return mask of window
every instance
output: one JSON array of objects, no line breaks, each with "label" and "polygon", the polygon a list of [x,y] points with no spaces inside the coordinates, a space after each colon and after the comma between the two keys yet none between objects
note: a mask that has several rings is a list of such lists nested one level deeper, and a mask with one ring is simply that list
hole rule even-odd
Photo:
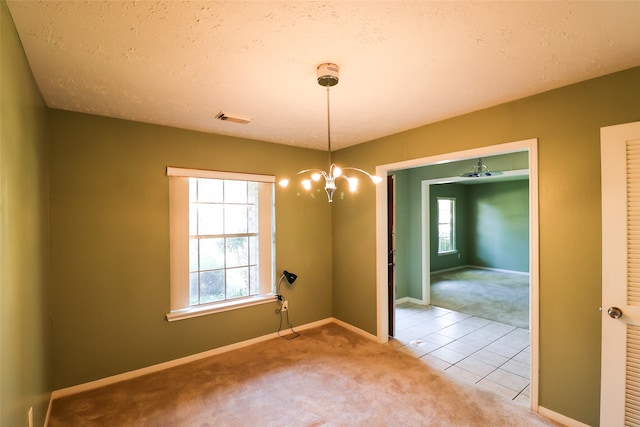
[{"label": "window", "polygon": [[168,320],[176,320],[253,304],[273,301],[274,267],[275,254],[274,187],[275,177],[177,168],[167,168],[167,174],[170,178],[170,248],[171,312],[167,316]]},{"label": "window", "polygon": [[451,198],[437,197],[438,213],[438,254],[442,254],[454,252],[456,251],[455,231],[455,198]]}]

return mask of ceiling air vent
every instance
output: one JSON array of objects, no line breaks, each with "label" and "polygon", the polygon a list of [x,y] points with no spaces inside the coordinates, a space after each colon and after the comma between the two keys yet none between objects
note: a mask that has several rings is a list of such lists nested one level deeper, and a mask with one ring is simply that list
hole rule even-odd
[{"label": "ceiling air vent", "polygon": [[216,119],[220,120],[225,121],[243,124],[246,124],[251,122],[251,118],[237,115],[229,114],[222,111],[216,115]]}]

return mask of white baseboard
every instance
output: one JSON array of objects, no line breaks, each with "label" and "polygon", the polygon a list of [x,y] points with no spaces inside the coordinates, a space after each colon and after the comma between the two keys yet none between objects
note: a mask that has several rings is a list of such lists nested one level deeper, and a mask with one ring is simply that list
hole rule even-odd
[{"label": "white baseboard", "polygon": [[345,322],[335,318],[331,318],[332,322],[337,324],[347,329],[360,335],[371,340],[378,342],[378,337],[375,335],[370,334],[370,333],[363,330]]},{"label": "white baseboard", "polygon": [[[209,357],[252,345],[261,342],[278,337],[277,332],[199,353],[139,369],[115,375],[94,381],[53,391],[50,398],[44,426],[48,426],[53,400],[86,391],[102,387],[119,382],[182,365]],[[301,331],[325,325],[331,323],[335,323],[349,330],[373,341],[378,341],[378,337],[352,325],[332,317],[295,327],[295,331]],[[537,412],[546,417],[569,427],[589,427],[589,426],[543,407],[539,406]]]},{"label": "white baseboard", "polygon": [[445,272],[454,271],[467,268],[476,268],[473,266],[468,265],[464,265],[462,266],[458,266],[444,269],[440,270],[435,270],[430,272],[431,275],[436,274],[444,273]]},{"label": "white baseboard", "polygon": [[481,266],[469,265],[465,267],[471,268],[487,270],[492,271],[507,273],[525,275],[530,275],[530,272],[526,272],[513,270],[502,269],[487,267]]},{"label": "white baseboard", "polygon": [[[130,379],[182,365],[195,361],[248,346],[274,338],[278,337],[278,333],[274,332],[263,336],[217,348],[203,352],[180,358],[139,369],[111,376],[97,380],[53,391],[51,395],[50,406],[52,401],[56,399],[86,391],[102,387]],[[298,326],[294,326],[296,331],[300,331],[324,325],[333,322],[338,322],[336,319],[330,318]],[[345,323],[343,326],[347,327]]]},{"label": "white baseboard", "polygon": [[53,397],[51,393],[49,396],[49,399],[47,411],[45,417],[44,423],[44,427],[47,427],[49,422],[51,412],[52,408]]},{"label": "white baseboard", "polygon": [[526,272],[511,270],[501,269],[489,267],[480,266],[472,265],[466,265],[460,266],[430,272],[431,275],[436,274],[468,268],[486,270],[499,272],[516,274],[525,275],[530,275],[530,273]]},{"label": "white baseboard", "polygon": [[402,297],[404,298],[397,299],[395,302],[396,306],[397,305],[405,303],[411,303],[421,305],[428,305],[424,299],[420,299],[409,297]]},{"label": "white baseboard", "polygon": [[543,416],[559,423],[568,427],[590,427],[590,426],[558,413],[550,410],[539,405],[538,409],[538,413]]}]

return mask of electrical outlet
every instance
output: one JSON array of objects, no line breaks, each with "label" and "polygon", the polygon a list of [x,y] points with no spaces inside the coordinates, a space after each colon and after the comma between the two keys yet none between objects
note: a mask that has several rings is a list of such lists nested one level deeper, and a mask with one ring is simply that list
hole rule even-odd
[{"label": "electrical outlet", "polygon": [[29,408],[28,417],[28,425],[29,427],[33,427],[33,407],[31,407]]},{"label": "electrical outlet", "polygon": [[288,307],[288,302],[286,299],[282,304],[281,310],[284,311],[288,311],[289,305]]}]

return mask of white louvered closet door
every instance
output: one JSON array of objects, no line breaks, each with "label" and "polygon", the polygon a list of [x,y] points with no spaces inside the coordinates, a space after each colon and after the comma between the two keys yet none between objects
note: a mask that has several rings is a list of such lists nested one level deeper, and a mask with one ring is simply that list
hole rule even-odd
[{"label": "white louvered closet door", "polygon": [[601,128],[602,206],[602,348],[601,412],[600,425],[604,427],[627,426],[640,426],[640,122]]}]

